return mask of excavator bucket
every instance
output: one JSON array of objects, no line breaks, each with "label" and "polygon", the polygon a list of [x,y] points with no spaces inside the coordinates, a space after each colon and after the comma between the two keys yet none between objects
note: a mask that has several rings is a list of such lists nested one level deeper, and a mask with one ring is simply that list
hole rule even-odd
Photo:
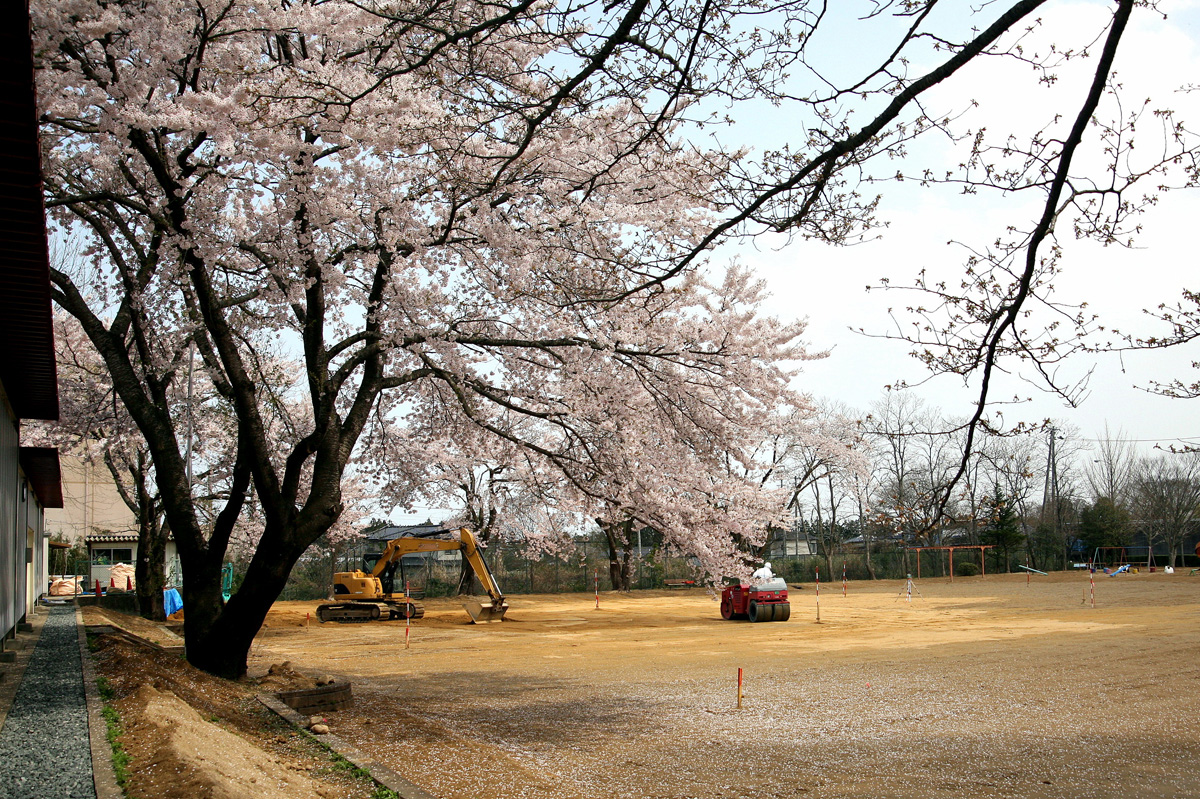
[{"label": "excavator bucket", "polygon": [[503,620],[505,614],[510,606],[504,600],[498,605],[490,601],[481,602],[472,599],[465,602],[463,606],[470,616],[473,623],[483,623]]}]

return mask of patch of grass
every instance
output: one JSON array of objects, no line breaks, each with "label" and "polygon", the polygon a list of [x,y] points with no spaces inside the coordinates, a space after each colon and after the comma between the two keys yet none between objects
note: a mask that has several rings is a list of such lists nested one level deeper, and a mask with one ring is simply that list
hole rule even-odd
[{"label": "patch of grass", "polygon": [[400,799],[400,795],[394,791],[376,782],[369,771],[355,765],[311,733],[303,732],[304,737],[315,743],[326,751],[330,759],[330,765],[329,770],[336,773],[342,773],[350,777],[375,785],[375,790],[371,795],[371,799]]},{"label": "patch of grass", "polygon": [[106,703],[111,702],[115,697],[115,692],[111,685],[110,681],[105,676],[98,676],[96,680],[97,687],[101,700]]},{"label": "patch of grass", "polygon": [[99,635],[89,634],[86,637],[86,641],[89,652],[97,652],[99,649]]},{"label": "patch of grass", "polygon": [[119,786],[124,788],[129,777],[129,766],[131,759],[120,743],[119,738],[121,731],[120,715],[116,709],[109,704],[105,704],[102,710],[106,725],[106,736],[112,751],[112,763],[115,777]]},{"label": "patch of grass", "polygon": [[358,779],[372,780],[370,772],[355,765],[344,757],[333,750],[328,750],[329,752],[333,770],[346,772],[351,776]]}]

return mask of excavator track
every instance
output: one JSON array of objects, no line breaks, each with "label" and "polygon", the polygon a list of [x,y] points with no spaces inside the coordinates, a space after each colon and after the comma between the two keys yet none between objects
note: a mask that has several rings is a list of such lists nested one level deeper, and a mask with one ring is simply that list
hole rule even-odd
[{"label": "excavator track", "polygon": [[405,601],[389,602],[389,618],[394,619],[418,619],[423,617],[425,613],[424,604],[411,600]]},{"label": "excavator track", "polygon": [[420,619],[426,611],[422,603],[411,601],[389,601],[383,602],[354,602],[330,603],[317,606],[317,618],[322,622],[355,623],[364,623],[373,621],[399,619]]},{"label": "excavator track", "polygon": [[361,623],[373,621],[381,618],[380,606],[376,603],[358,602],[322,604],[317,609],[317,615],[320,622]]}]

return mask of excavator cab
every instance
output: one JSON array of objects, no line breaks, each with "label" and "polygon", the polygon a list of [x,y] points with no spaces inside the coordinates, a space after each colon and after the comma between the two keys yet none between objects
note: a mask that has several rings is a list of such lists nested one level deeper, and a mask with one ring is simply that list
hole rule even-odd
[{"label": "excavator cab", "polygon": [[[402,558],[385,563],[377,574],[381,584],[381,590],[384,595],[390,595],[398,593],[405,593],[406,580]],[[383,553],[366,553],[363,558],[363,571],[368,574],[376,573],[375,568]],[[399,571],[399,579],[397,579],[397,571]]]}]

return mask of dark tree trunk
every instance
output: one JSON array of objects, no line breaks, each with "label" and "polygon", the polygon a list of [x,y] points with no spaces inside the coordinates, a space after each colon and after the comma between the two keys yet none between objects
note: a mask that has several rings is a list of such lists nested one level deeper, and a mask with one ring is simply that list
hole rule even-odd
[{"label": "dark tree trunk", "polygon": [[277,534],[272,542],[265,535],[250,563],[241,586],[225,604],[221,592],[221,557],[208,557],[206,553],[184,559],[182,564],[185,575],[183,597],[184,603],[186,656],[191,664],[207,672],[230,679],[237,679],[245,675],[250,647],[272,605],[284,588],[289,573],[303,551],[284,546]]},{"label": "dark tree trunk", "polygon": [[467,559],[464,556],[461,561],[457,592],[458,595],[469,595],[478,593],[477,586],[479,585],[475,575]]},{"label": "dark tree trunk", "polygon": [[[459,595],[469,595],[481,592],[482,588],[467,558],[463,556],[460,561],[460,570],[457,593]],[[477,539],[482,545],[487,546],[490,535],[490,531],[483,529],[476,534]],[[479,556],[486,557],[486,551],[482,551]]]},{"label": "dark tree trunk", "polygon": [[630,541],[633,523],[633,519],[628,519],[620,524],[601,524],[608,545],[610,582],[614,590],[627,592],[631,590],[633,565]]},{"label": "dark tree trunk", "polygon": [[[138,556],[134,565],[135,592],[140,616],[153,621],[165,621],[163,590],[165,586],[165,570],[164,563],[169,526],[164,521],[161,504],[151,490],[150,479],[151,460],[146,450],[138,449],[132,458],[116,456],[112,450],[105,452],[104,459],[122,500],[138,519]],[[126,487],[127,479],[131,484]]]},{"label": "dark tree trunk", "polygon": [[162,621],[166,619],[163,593],[165,586],[165,569],[164,564],[166,549],[167,530],[158,521],[156,517],[142,520],[139,526],[138,557],[135,566],[135,587],[140,615],[144,618],[155,621]]}]

